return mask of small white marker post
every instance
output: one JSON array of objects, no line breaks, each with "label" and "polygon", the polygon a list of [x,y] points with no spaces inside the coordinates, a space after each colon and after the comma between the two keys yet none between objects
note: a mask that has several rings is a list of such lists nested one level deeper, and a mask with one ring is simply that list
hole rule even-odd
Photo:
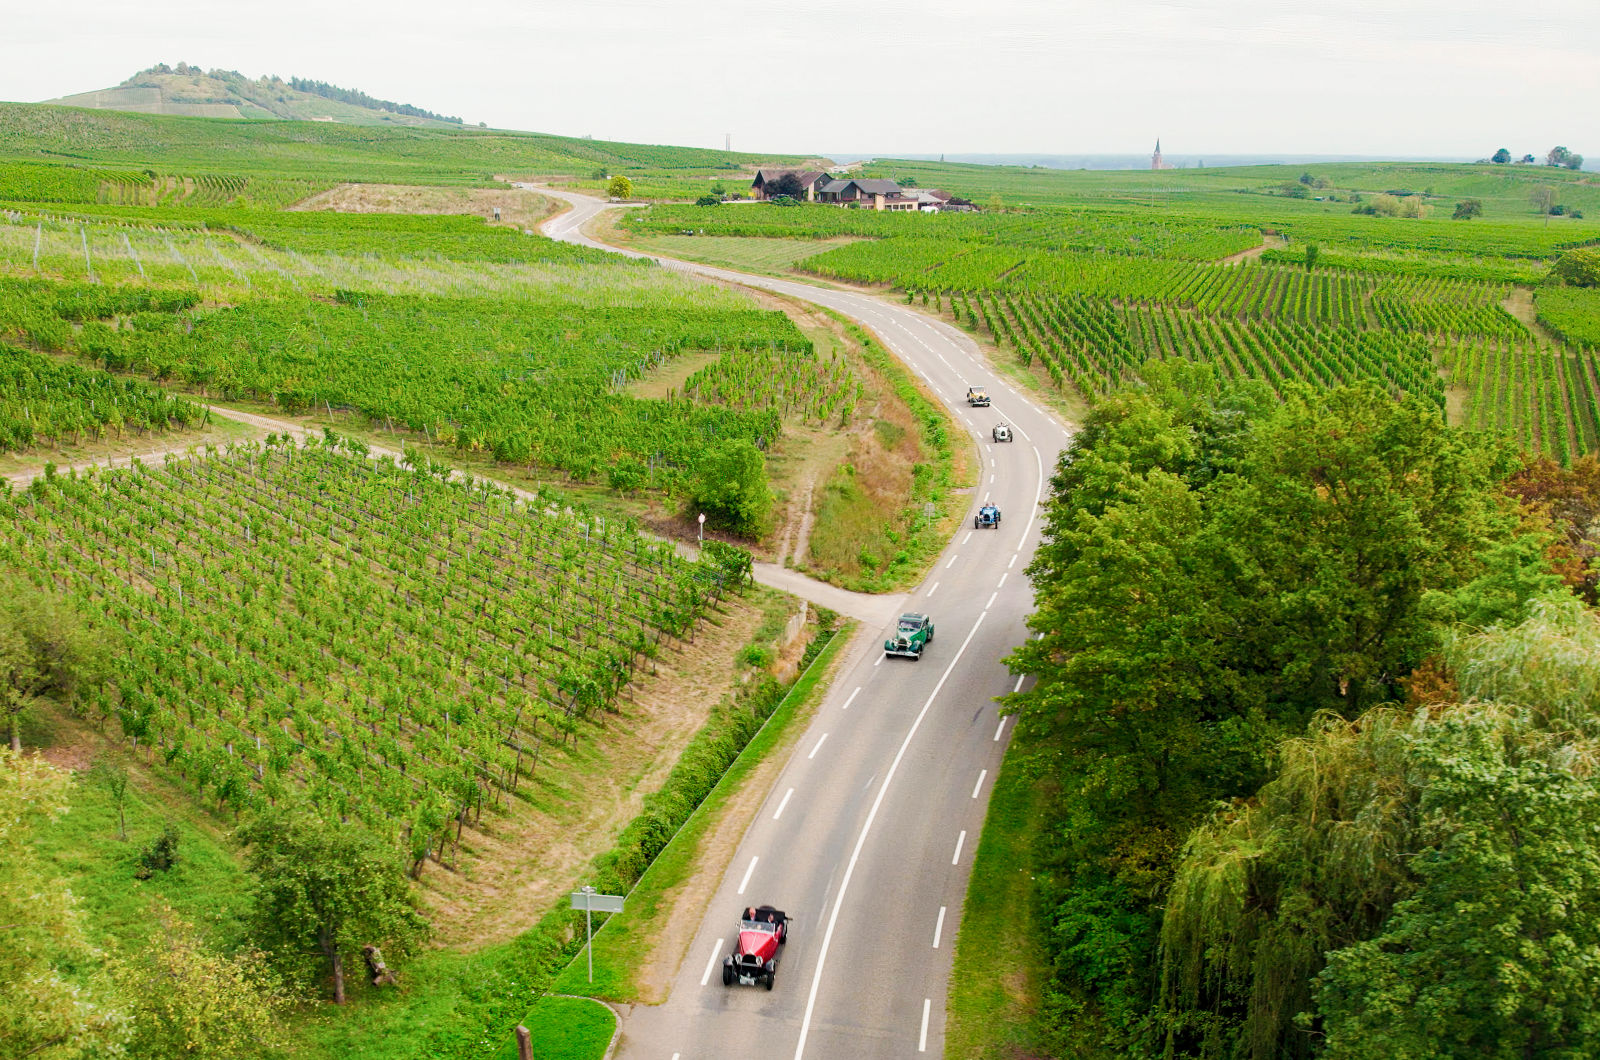
[{"label": "small white marker post", "polygon": [[619,913],[623,911],[624,896],[599,894],[593,886],[586,885],[582,890],[571,894],[572,909],[584,909],[586,916],[586,948],[588,952],[588,982],[593,983],[592,930],[592,912]]},{"label": "small white marker post", "polygon": [[705,513],[701,513],[698,515],[699,533],[699,546],[703,548],[704,532],[704,526],[706,518]]}]

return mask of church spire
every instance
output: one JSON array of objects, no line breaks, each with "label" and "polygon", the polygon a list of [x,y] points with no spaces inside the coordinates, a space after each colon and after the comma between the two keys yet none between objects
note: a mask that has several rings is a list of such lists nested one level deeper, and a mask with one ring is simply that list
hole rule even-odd
[{"label": "church spire", "polygon": [[1151,160],[1151,170],[1159,170],[1164,168],[1162,157],[1162,153],[1159,138],[1158,139]]}]

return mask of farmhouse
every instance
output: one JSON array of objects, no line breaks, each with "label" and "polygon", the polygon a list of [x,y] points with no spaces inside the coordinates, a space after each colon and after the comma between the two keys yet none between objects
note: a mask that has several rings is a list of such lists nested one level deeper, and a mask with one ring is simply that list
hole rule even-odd
[{"label": "farmhouse", "polygon": [[853,178],[844,180],[831,179],[817,186],[816,201],[879,211],[916,211],[919,206],[917,193],[906,194],[895,181],[886,179],[872,179]]},{"label": "farmhouse", "polygon": [[752,196],[759,199],[769,199],[782,193],[775,187],[786,178],[792,176],[797,180],[803,197],[808,201],[816,201],[816,189],[819,184],[828,180],[827,175],[821,171],[815,170],[800,171],[788,170],[758,169],[752,183]]}]

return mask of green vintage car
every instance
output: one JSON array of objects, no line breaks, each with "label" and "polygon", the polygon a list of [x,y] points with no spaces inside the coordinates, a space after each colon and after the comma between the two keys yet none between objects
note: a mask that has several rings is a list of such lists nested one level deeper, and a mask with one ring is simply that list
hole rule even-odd
[{"label": "green vintage car", "polygon": [[929,616],[919,613],[906,613],[899,617],[896,630],[884,643],[885,655],[910,657],[919,660],[924,649],[934,639],[934,624]]}]

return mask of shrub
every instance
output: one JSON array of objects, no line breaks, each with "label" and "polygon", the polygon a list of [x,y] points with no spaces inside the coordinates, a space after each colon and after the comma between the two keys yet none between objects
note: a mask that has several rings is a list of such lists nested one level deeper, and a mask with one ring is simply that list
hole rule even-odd
[{"label": "shrub", "polygon": [[710,194],[700,196],[697,200],[695,204],[702,207],[719,205],[721,201],[717,195]]},{"label": "shrub", "polygon": [[159,836],[139,854],[139,867],[135,874],[138,879],[151,879],[155,873],[169,871],[178,861],[178,848],[180,836],[174,823],[168,822]]}]

